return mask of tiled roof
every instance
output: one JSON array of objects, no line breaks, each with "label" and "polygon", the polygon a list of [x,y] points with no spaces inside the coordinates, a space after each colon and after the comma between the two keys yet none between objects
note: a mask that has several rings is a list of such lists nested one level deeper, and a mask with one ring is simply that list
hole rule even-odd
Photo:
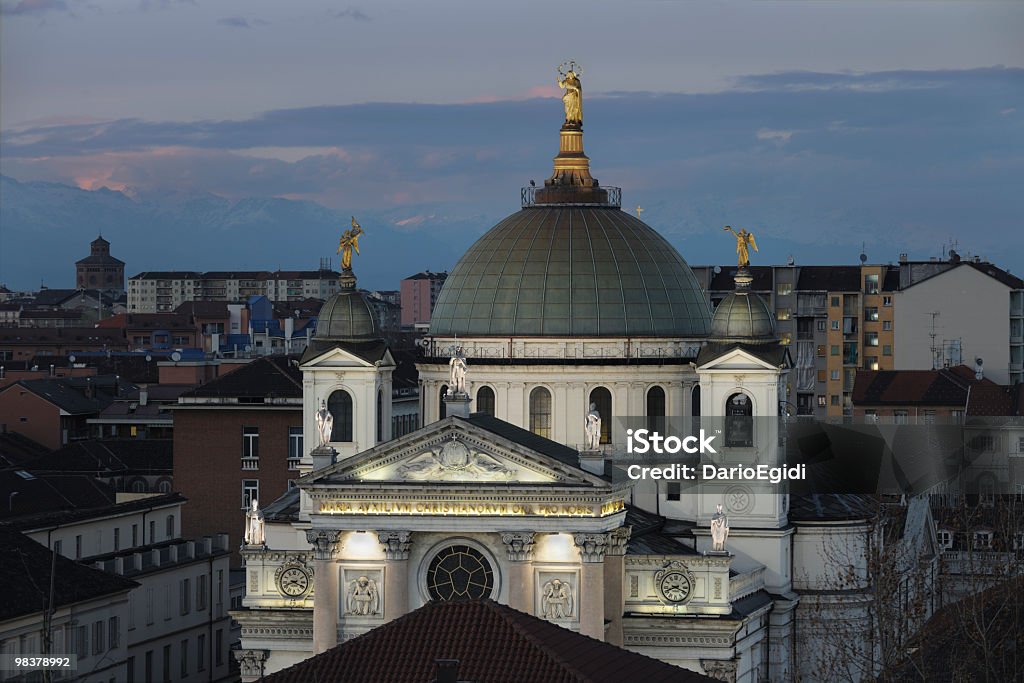
[{"label": "tiled roof", "polygon": [[776,342],[763,343],[717,342],[708,342],[702,346],[695,363],[699,366],[706,364],[736,348],[739,348],[775,367],[791,367],[792,362],[789,356],[787,347]]},{"label": "tiled roof", "polygon": [[194,326],[187,315],[176,313],[122,313],[102,320],[97,323],[98,328],[148,329],[163,330],[195,330]]},{"label": "tiled roof", "polygon": [[119,329],[107,329],[88,327],[67,327],[65,328],[0,328],[0,342],[6,345],[23,344],[39,345],[44,343],[83,344],[103,344],[118,348],[127,346],[123,331]]},{"label": "tiled roof", "polygon": [[619,683],[627,681],[654,683],[712,681],[709,677],[584,636],[565,628],[491,601],[463,601],[459,602],[432,602],[402,617],[383,625],[326,652],[262,679],[267,683],[305,683],[309,681],[334,681],[350,683],[426,683],[435,679],[437,659],[459,659],[459,679],[479,683]]},{"label": "tiled roof", "polygon": [[941,264],[949,266],[907,285],[908,288],[935,278],[959,267],[969,267],[994,279],[1012,289],[1024,289],[1024,281],[989,262],[978,262],[962,260],[958,262]]},{"label": "tiled roof", "polygon": [[170,474],[173,470],[172,463],[173,441],[169,439],[120,439],[116,440],[86,440],[73,442],[49,454],[38,457],[31,464],[33,471],[79,472],[100,475],[123,474]]},{"label": "tiled roof", "polygon": [[423,279],[444,280],[448,277],[448,272],[442,272],[440,273],[427,271],[425,272],[420,272],[403,279],[410,280],[421,280]]},{"label": "tiled roof", "polygon": [[229,317],[229,312],[227,308],[228,301],[188,301],[179,305],[174,312],[175,314],[191,316],[197,318],[225,318]]},{"label": "tiled roof", "polygon": [[789,521],[831,521],[864,519],[870,517],[873,513],[868,498],[864,496],[855,494],[790,494],[790,508],[788,514]]},{"label": "tiled roof", "polygon": [[[81,378],[37,379],[21,380],[9,386],[2,391],[13,391],[15,386],[27,389],[71,415],[81,415],[98,414],[114,400],[114,387],[103,381],[101,376],[90,378]],[[87,396],[85,380],[91,380],[94,392],[92,397]],[[127,386],[118,389],[126,390]]]},{"label": "tiled roof", "polygon": [[139,584],[133,581],[88,567],[59,555],[54,564],[51,550],[7,526],[0,525],[0,547],[4,547],[4,561],[0,563],[0,584],[18,589],[5,591],[4,599],[0,603],[0,620],[8,620],[17,617],[43,612],[47,605],[50,585],[51,567],[55,569],[53,585],[54,595],[54,606],[59,607],[128,591]]},{"label": "tiled roof", "polygon": [[314,337],[301,357],[303,363],[335,348],[339,348],[369,362],[375,362],[383,359],[388,349],[388,345],[383,340],[375,340],[356,342],[329,340],[321,340]]},{"label": "tiled roof", "polygon": [[0,508],[0,519],[10,519],[28,517],[82,508],[87,509],[109,506],[114,503],[115,495],[110,487],[89,476],[78,474],[45,473],[22,469],[0,471],[0,496],[8,503]]},{"label": "tiled roof", "polygon": [[[146,496],[120,503],[114,503],[114,493],[104,486],[106,497],[94,501],[84,500],[85,490],[79,492],[79,500],[64,504],[64,509],[45,509],[34,513],[24,514],[5,520],[4,524],[12,528],[23,530],[43,529],[54,526],[63,525],[96,518],[123,515],[136,511],[162,508],[184,504],[188,501],[182,494],[176,493]],[[51,476],[44,473],[41,478],[52,483],[56,478],[65,480],[62,484],[66,492],[69,488],[67,481],[73,479],[80,481],[89,480],[99,489],[103,485],[90,477],[79,475]],[[6,490],[0,486],[0,491]]]},{"label": "tiled roof", "polygon": [[7,467],[20,467],[49,452],[50,449],[17,432],[0,432],[0,468]]},{"label": "tiled roof", "polygon": [[302,398],[302,377],[299,368],[293,364],[294,356],[279,355],[262,357],[247,364],[238,369],[182,394],[182,399],[195,398],[226,398],[255,397]]},{"label": "tiled roof", "polygon": [[193,271],[145,271],[131,277],[132,280],[141,279],[187,280],[199,279],[203,274]]},{"label": "tiled roof", "polygon": [[969,390],[973,390],[972,385],[996,386],[989,380],[973,380],[973,369],[968,380],[962,372],[943,369],[939,370],[887,370],[879,371],[859,370],[856,374],[852,400],[854,405],[866,406],[877,405],[901,405],[966,406]]},{"label": "tiled roof", "polygon": [[628,504],[624,524],[632,528],[630,539],[627,546],[627,554],[634,555],[693,555],[697,554],[696,550],[684,544],[675,537],[664,532],[666,518]]},{"label": "tiled roof", "polygon": [[859,292],[862,288],[860,266],[801,266],[796,289],[801,290],[847,292]]}]

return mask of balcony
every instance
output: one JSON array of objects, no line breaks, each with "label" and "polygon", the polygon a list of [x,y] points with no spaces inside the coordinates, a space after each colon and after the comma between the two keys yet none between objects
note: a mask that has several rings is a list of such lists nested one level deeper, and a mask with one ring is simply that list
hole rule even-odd
[{"label": "balcony", "polygon": [[242,457],[242,470],[259,470],[259,458],[250,458]]}]

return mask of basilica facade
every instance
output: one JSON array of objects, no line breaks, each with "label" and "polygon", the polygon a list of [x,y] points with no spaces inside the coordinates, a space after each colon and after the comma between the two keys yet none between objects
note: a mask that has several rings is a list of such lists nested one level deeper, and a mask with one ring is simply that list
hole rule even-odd
[{"label": "basilica facade", "polygon": [[620,192],[593,179],[583,150],[582,117],[568,102],[553,174],[542,186],[522,190],[522,207],[479,239],[451,271],[437,302],[419,366],[422,428],[393,440],[390,433],[390,383],[394,362],[348,270],[341,291],[324,305],[314,341],[302,359],[305,444],[318,444],[303,461],[298,487],[263,508],[264,542],[243,547],[246,577],[244,608],[232,613],[242,626],[241,662],[244,681],[284,668],[435,600],[489,598],[579,632],[726,681],[791,680],[797,676],[801,588],[818,588],[828,571],[819,549],[832,528],[855,529],[858,519],[832,520],[825,513],[791,520],[789,496],[734,484],[681,487],[670,482],[630,481],[612,473],[626,442],[625,418],[740,417],[749,432],[728,450],[735,462],[770,462],[780,446],[776,423],[791,361],[775,334],[774,319],[740,268],[734,293],[712,313],[685,259],[657,232],[622,209]]}]

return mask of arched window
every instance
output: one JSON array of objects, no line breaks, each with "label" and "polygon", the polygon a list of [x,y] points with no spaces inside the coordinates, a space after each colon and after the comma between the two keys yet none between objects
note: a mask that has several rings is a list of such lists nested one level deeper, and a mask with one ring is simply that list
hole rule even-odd
[{"label": "arched window", "polygon": [[146,481],[140,478],[132,481],[131,485],[131,489],[133,493],[145,493],[147,488]]},{"label": "arched window", "polygon": [[476,412],[481,412],[493,416],[495,415],[495,393],[489,386],[483,386],[477,391],[476,400]]},{"label": "arched window", "polygon": [[383,391],[379,390],[377,395],[376,404],[376,440],[378,444],[383,441]]},{"label": "arched window", "polygon": [[159,492],[163,494],[171,493],[172,487],[172,483],[168,480],[164,479],[159,481],[158,488]]},{"label": "arched window", "polygon": [[168,515],[166,519],[166,538],[170,539],[175,537],[175,532],[174,534],[175,527],[175,520],[174,515]]},{"label": "arched window", "polygon": [[351,395],[345,390],[335,390],[328,399],[328,408],[333,418],[333,425],[331,437],[331,442],[353,442],[353,403]]},{"label": "arched window", "polygon": [[589,404],[595,405],[601,419],[601,435],[600,444],[606,444],[611,443],[612,399],[610,391],[604,387],[597,387],[590,392]]},{"label": "arched window", "polygon": [[439,407],[438,420],[446,418],[446,407],[445,398],[448,392],[448,385],[442,385],[440,389],[439,396]]},{"label": "arched window", "polygon": [[753,447],[753,406],[751,398],[743,393],[735,393],[727,399],[725,409],[725,443],[727,447]]},{"label": "arched window", "polygon": [[701,414],[701,389],[699,384],[695,384],[691,390],[691,417],[699,417]]},{"label": "arched window", "polygon": [[551,393],[545,387],[536,387],[531,391],[529,399],[529,408],[530,431],[545,438],[551,438],[552,408]]},{"label": "arched window", "polygon": [[659,386],[653,386],[647,391],[646,404],[647,428],[653,431],[664,431],[664,418],[666,414],[666,398],[664,389]]}]

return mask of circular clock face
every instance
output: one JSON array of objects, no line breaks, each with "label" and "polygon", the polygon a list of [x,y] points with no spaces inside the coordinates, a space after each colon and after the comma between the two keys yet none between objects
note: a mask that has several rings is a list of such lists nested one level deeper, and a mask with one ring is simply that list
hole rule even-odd
[{"label": "circular clock face", "polygon": [[304,594],[307,590],[309,586],[309,576],[299,568],[293,567],[287,569],[281,574],[278,582],[280,591],[285,595],[292,596],[298,596]]},{"label": "circular clock face", "polygon": [[660,586],[665,599],[671,602],[684,602],[689,596],[692,589],[691,581],[685,574],[678,572],[669,572],[662,578]]}]

